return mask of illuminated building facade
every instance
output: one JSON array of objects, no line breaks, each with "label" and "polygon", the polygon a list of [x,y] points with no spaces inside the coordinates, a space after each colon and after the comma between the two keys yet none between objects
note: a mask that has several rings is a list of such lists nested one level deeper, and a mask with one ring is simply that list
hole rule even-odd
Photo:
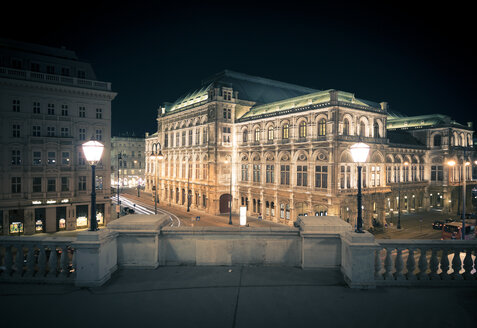
[{"label": "illuminated building facade", "polygon": [[[400,117],[389,112],[387,102],[378,103],[357,98],[352,93],[334,90],[320,91],[225,70],[204,82],[201,88],[189,93],[172,104],[166,104],[158,110],[158,132],[146,138],[146,157],[152,152],[151,143],[160,142],[165,158],[159,162],[148,158],[146,162],[146,189],[151,190],[157,173],[160,200],[172,205],[189,206],[215,214],[228,213],[232,193],[232,211],[237,214],[240,206],[247,207],[247,214],[253,216],[261,214],[264,219],[291,225],[298,215],[336,215],[352,223],[356,219],[357,164],[353,162],[349,149],[351,145],[359,141],[367,143],[371,148],[367,162],[363,164],[363,217],[365,226],[369,227],[374,221],[383,224],[395,220],[400,202],[401,212],[428,210],[432,207],[456,213],[460,205],[448,200],[457,195],[462,179],[458,172],[465,154],[466,162],[473,163],[473,128],[456,123],[444,115]],[[458,164],[451,169],[445,164],[453,158]],[[467,169],[470,191],[472,164]]]},{"label": "illuminated building facade", "polygon": [[110,216],[110,151],[111,102],[117,93],[112,92],[110,83],[98,81],[90,64],[79,60],[73,51],[0,39],[0,120],[2,128],[0,135],[1,148],[0,165],[0,235],[32,234],[36,232],[53,232],[63,230],[73,230],[87,227],[90,215],[91,169],[82,152],[82,144],[92,137],[102,142],[106,148],[101,161],[96,167],[97,218],[100,224],[106,223]]},{"label": "illuminated building facade", "polygon": [[144,181],[145,163],[144,151],[145,147],[145,139],[131,136],[124,137],[119,136],[111,138],[111,164],[112,168],[111,175],[111,186],[117,186],[119,180],[119,186],[124,187],[136,188],[139,186],[143,187],[145,183]]}]

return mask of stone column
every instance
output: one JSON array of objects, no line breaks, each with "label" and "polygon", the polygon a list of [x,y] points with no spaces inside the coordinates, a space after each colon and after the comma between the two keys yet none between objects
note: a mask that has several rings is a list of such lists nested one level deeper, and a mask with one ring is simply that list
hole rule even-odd
[{"label": "stone column", "polygon": [[75,254],[76,264],[76,276],[75,285],[82,287],[90,287],[101,286],[110,279],[112,273],[116,271],[117,267],[117,234],[108,229],[104,229],[96,231],[86,231],[78,233],[76,242],[73,243],[73,246],[76,250]]},{"label": "stone column", "polygon": [[349,287],[354,288],[360,288],[367,289],[376,287],[374,275],[375,261],[375,251],[378,247],[373,235],[366,231],[363,233],[358,233],[351,231],[341,234],[341,270],[344,276],[344,278]]}]

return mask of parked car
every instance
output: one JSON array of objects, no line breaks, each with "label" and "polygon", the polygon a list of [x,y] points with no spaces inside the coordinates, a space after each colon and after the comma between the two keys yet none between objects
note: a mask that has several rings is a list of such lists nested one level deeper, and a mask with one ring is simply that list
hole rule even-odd
[{"label": "parked car", "polygon": [[442,228],[444,224],[442,221],[438,220],[437,220],[433,222],[432,227],[435,230],[442,230]]},{"label": "parked car", "polygon": [[134,214],[135,212],[136,211],[132,208],[127,207],[123,207],[122,210],[122,214],[125,215],[130,214]]}]

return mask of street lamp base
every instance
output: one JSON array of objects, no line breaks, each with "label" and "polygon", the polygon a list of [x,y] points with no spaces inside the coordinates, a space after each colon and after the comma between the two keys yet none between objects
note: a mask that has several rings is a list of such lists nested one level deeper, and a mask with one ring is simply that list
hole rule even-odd
[{"label": "street lamp base", "polygon": [[355,233],[363,233],[366,232],[360,229],[355,229]]}]

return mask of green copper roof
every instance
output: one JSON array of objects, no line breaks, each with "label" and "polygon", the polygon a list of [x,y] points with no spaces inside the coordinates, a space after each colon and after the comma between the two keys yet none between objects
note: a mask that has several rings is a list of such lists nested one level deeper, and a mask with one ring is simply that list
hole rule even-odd
[{"label": "green copper roof", "polygon": [[208,91],[212,84],[207,85],[197,90],[190,92],[176,100],[174,103],[165,105],[166,109],[166,112],[177,111],[189,106],[195,104],[205,101],[207,101],[208,97]]},{"label": "green copper roof", "polygon": [[432,114],[430,115],[425,115],[405,117],[388,117],[387,122],[387,129],[404,129],[415,128],[430,127],[446,125],[450,125],[466,127],[452,120],[449,116],[441,114]]},{"label": "green copper roof", "polygon": [[264,104],[282,100],[316,92],[318,90],[292,84],[236,72],[228,70],[225,70],[202,82],[201,88],[188,93],[181,97],[171,104],[165,104],[165,109],[166,113],[185,109],[192,105],[200,103],[208,100],[208,92],[210,88],[215,87],[225,86],[233,88],[233,90],[238,92],[238,98],[242,100],[251,101],[257,104]]},{"label": "green copper roof", "polygon": [[[297,97],[287,99],[267,104],[252,107],[248,112],[241,117],[241,119],[249,118],[265,114],[282,112],[290,109],[330,102],[330,92],[335,90],[326,90],[312,93]],[[349,103],[355,105],[372,108],[381,108],[378,104],[373,102],[357,99],[354,94],[337,90],[337,100],[340,102]]]}]

